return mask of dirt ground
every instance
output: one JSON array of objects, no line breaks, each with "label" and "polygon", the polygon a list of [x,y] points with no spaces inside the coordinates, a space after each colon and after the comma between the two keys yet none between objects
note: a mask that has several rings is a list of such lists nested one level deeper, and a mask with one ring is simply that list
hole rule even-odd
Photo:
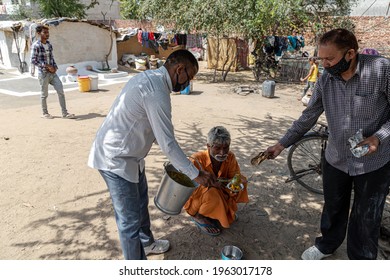
[{"label": "dirt ground", "polygon": [[[227,83],[210,83],[211,71],[202,69],[194,83],[194,92],[189,95],[172,95],[173,119],[177,140],[188,155],[206,146],[206,132],[214,125],[223,125],[230,130],[232,137],[231,149],[238,158],[243,174],[251,178],[249,185],[250,202],[239,206],[239,220],[219,236],[213,237],[201,233],[191,221],[184,211],[175,216],[168,216],[157,209],[153,201],[163,174],[163,163],[168,160],[155,145],[146,159],[146,170],[149,186],[152,227],[155,237],[169,239],[171,243],[171,249],[163,255],[150,256],[149,259],[190,260],[216,260],[221,258],[220,252],[224,245],[235,245],[242,249],[245,260],[298,260],[304,249],[312,245],[319,232],[319,222],[323,200],[321,195],[311,193],[295,183],[284,183],[288,175],[285,150],[275,161],[267,161],[256,167],[250,166],[250,159],[259,152],[278,140],[304,108],[296,97],[303,86],[277,83],[274,98],[266,98],[254,93],[244,96],[234,93],[233,89],[240,85],[259,86],[254,81],[250,71],[229,74]],[[123,84],[117,84],[96,92],[82,93],[75,91],[67,93],[68,110],[79,117],[75,120],[65,120],[58,117],[52,120],[40,119],[39,96],[26,97],[30,102],[24,101],[0,110],[0,157],[2,164],[0,171],[0,218],[1,222],[0,241],[0,259],[6,260],[81,259],[122,259],[119,241],[109,194],[99,173],[87,166],[88,153],[96,132]],[[51,94],[48,99],[50,112],[56,116],[60,116],[60,109],[56,95]],[[388,259],[389,241],[384,237],[380,242],[380,259]],[[344,243],[330,259],[347,259]],[[390,224],[387,200],[384,223]]]}]

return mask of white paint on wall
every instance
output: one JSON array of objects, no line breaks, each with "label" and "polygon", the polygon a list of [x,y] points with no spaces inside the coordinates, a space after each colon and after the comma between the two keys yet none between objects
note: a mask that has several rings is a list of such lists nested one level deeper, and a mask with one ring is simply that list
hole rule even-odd
[{"label": "white paint on wall", "polygon": [[10,52],[7,42],[6,35],[8,32],[2,31],[0,31],[0,45],[1,57],[0,63],[6,67],[7,68],[13,67],[11,65],[10,56],[8,55]]},{"label": "white paint on wall", "polygon": [[[64,74],[67,66],[72,65],[90,65],[97,68],[101,68],[102,61],[105,61],[105,57],[109,52],[110,48],[110,31],[84,22],[67,22],[65,21],[56,26],[49,26],[50,37],[49,40],[53,46],[53,51],[55,60],[59,68],[59,73]],[[117,59],[116,38],[114,33],[111,33],[111,40],[113,40],[111,53],[108,58],[110,68],[117,68]]]},{"label": "white paint on wall", "polygon": [[[66,74],[65,68],[73,64],[82,71],[88,65],[98,69],[102,69],[102,63],[110,50],[110,42],[113,43],[110,55],[108,57],[109,68],[117,68],[117,55],[116,36],[113,32],[110,38],[110,31],[108,30],[86,22],[78,22],[62,21],[57,26],[53,25],[49,26],[50,37],[49,40],[53,46],[53,52],[55,60],[58,66],[58,74],[62,75]],[[20,65],[17,54],[12,52],[12,47],[14,43],[12,31],[0,30],[0,48],[3,59],[2,65],[6,68],[16,68]],[[30,66],[31,47],[27,52],[21,54],[21,58]]]}]

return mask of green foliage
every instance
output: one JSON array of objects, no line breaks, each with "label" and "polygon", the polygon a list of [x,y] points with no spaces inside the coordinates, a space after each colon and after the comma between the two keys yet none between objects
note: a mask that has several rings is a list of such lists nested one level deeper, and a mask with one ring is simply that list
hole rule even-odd
[{"label": "green foliage", "polygon": [[343,26],[353,28],[346,18],[340,16],[348,15],[352,6],[358,0],[144,0],[140,1],[134,0],[121,0],[123,13],[128,14],[127,18],[134,16],[152,20],[157,24],[161,24],[175,31],[206,33],[210,36],[215,36],[218,40],[224,36],[233,37],[241,36],[253,39],[258,42],[257,46],[261,47],[262,37],[268,35],[286,35],[296,31],[303,33],[308,27],[317,35],[331,28]]},{"label": "green foliage", "polygon": [[[56,17],[75,17],[81,19],[87,17],[85,12],[88,7],[80,2],[79,0],[34,0],[32,1],[38,3],[40,10],[42,16],[47,18]],[[95,4],[99,3],[96,1],[91,1]]]},{"label": "green foliage", "polygon": [[[265,35],[274,34],[287,34],[294,30],[300,30],[310,25],[317,31],[326,27],[324,20],[330,16],[342,16],[348,14],[352,6],[358,0],[184,0],[121,0],[123,13],[126,8],[126,14],[144,18],[151,19],[161,24],[173,26],[177,30],[205,32],[212,35],[225,36],[232,36],[236,35],[247,36],[254,38],[259,38]],[[329,19],[327,23],[329,26]]]},{"label": "green foliage", "polygon": [[258,38],[263,36],[272,34],[276,35],[285,34],[289,34],[293,30],[297,30],[303,27],[308,22],[309,18],[301,0],[257,0],[256,2],[255,9],[257,12],[253,18],[249,19],[248,23],[246,26],[246,33],[253,38]]},{"label": "green foliage", "polygon": [[227,35],[232,34],[238,31],[241,25],[242,19],[245,17],[247,6],[245,2],[254,2],[252,1],[228,0],[187,0],[189,1],[179,0],[175,1],[169,0],[143,0],[141,7],[141,13],[144,17],[152,19],[158,23],[172,26],[177,30],[205,32],[212,35]]},{"label": "green foliage", "polygon": [[14,14],[10,15],[10,19],[15,21],[20,20],[30,19],[36,17],[32,10],[24,5],[18,5],[17,9]]},{"label": "green foliage", "polygon": [[144,1],[138,0],[120,0],[120,11],[122,18],[127,19],[142,19],[141,10],[140,12],[141,7],[141,3]]}]

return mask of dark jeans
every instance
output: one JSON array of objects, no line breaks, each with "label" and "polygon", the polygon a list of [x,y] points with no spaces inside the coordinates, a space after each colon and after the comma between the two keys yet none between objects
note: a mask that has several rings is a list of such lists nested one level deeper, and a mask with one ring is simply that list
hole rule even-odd
[{"label": "dark jeans", "polygon": [[99,170],[106,183],[109,190],[112,201],[122,249],[125,260],[145,260],[146,257],[143,246],[147,246],[154,242],[154,238],[150,229],[150,219],[148,209],[148,190],[147,181],[145,175],[145,170],[139,174],[139,183],[132,183],[109,171],[105,171]]},{"label": "dark jeans", "polygon": [[[315,243],[317,248],[324,254],[331,254],[341,245],[344,239],[348,228],[347,241],[347,251],[349,259],[377,259],[378,243],[382,215],[387,194],[389,193],[390,177],[390,163],[375,171],[366,174],[355,176],[351,176],[333,167],[324,159],[323,166],[323,177],[324,197],[325,203],[323,209],[321,220],[321,230],[322,236],[317,238]],[[351,212],[349,213],[352,189],[354,192],[353,202]]]}]

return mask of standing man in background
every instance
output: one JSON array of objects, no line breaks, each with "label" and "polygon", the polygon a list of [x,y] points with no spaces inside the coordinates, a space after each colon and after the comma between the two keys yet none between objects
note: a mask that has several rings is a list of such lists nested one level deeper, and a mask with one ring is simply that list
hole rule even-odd
[{"label": "standing man in background", "polygon": [[38,40],[32,44],[31,59],[31,75],[35,76],[35,67],[38,67],[38,77],[41,89],[41,94],[42,118],[49,119],[53,119],[53,115],[49,114],[47,106],[48,89],[49,83],[53,86],[57,92],[62,112],[62,118],[74,119],[76,115],[68,113],[66,106],[65,96],[62,83],[56,73],[58,68],[53,56],[53,48],[49,41],[49,30],[47,26],[41,25],[36,26],[36,32],[38,36]]}]

